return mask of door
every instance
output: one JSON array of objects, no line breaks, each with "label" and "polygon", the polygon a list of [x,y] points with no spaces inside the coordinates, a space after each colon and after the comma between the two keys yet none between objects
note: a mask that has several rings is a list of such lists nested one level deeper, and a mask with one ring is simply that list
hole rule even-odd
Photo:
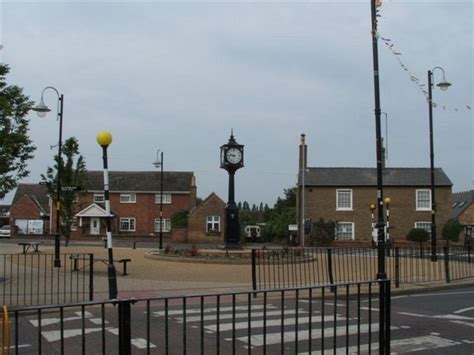
[{"label": "door", "polygon": [[98,218],[91,218],[90,229],[90,234],[93,235],[99,235],[100,233],[100,219]]}]

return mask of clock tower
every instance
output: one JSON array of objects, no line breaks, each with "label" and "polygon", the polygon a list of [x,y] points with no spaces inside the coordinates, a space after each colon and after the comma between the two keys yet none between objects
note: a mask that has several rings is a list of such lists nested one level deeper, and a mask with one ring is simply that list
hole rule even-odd
[{"label": "clock tower", "polygon": [[227,144],[222,145],[220,148],[220,167],[226,170],[229,176],[228,201],[225,206],[225,232],[224,236],[225,242],[225,248],[240,248],[240,232],[239,211],[235,201],[235,186],[234,177],[236,171],[244,166],[244,146],[237,143],[233,135],[232,131],[230,138]]}]

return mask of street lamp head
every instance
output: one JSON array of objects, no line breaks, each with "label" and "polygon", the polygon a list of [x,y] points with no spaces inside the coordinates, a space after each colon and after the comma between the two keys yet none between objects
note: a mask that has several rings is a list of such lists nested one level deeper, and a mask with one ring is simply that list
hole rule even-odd
[{"label": "street lamp head", "polygon": [[156,168],[160,168],[162,163],[160,159],[160,154],[159,156],[160,151],[158,148],[156,159],[157,160],[152,163]]},{"label": "street lamp head", "polygon": [[442,81],[437,84],[437,85],[441,90],[446,91],[452,84],[445,79],[444,74],[443,77]]},{"label": "street lamp head", "polygon": [[369,207],[372,212],[376,209],[376,205],[373,203],[372,202],[369,206]]},{"label": "street lamp head", "polygon": [[45,117],[46,113],[51,111],[51,110],[44,102],[43,97],[41,97],[40,103],[31,109],[36,112],[37,112],[37,115],[42,118],[43,117]]},{"label": "street lamp head", "polygon": [[103,147],[105,147],[109,146],[112,142],[112,135],[107,131],[100,131],[97,135],[96,139],[98,144]]},{"label": "street lamp head", "polygon": [[391,198],[390,197],[386,197],[384,200],[385,204],[389,205],[391,202]]}]

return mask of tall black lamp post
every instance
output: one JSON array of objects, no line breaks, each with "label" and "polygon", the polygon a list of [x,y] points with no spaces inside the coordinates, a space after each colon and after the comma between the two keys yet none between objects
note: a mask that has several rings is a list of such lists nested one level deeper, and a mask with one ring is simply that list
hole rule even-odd
[{"label": "tall black lamp post", "polygon": [[61,181],[62,159],[62,136],[63,114],[63,107],[64,97],[56,88],[48,86],[49,87],[44,88],[41,94],[41,99],[39,104],[33,108],[39,117],[45,117],[46,113],[52,111],[44,102],[44,92],[49,89],[54,91],[58,97],[57,114],[59,122],[58,156],[57,169],[56,194],[56,228],[55,233],[54,256],[54,267],[61,267],[60,252],[60,220],[61,198]]},{"label": "tall black lamp post", "polygon": [[160,150],[157,151],[157,156],[156,160],[153,164],[156,168],[160,168],[160,221],[159,240],[159,249],[163,249],[163,159],[164,155],[162,150],[160,157]]},{"label": "tall black lamp post", "polygon": [[103,153],[104,185],[104,195],[106,215],[106,234],[107,238],[108,260],[108,271],[109,293],[109,299],[117,299],[117,285],[116,272],[113,260],[112,233],[111,228],[112,215],[110,210],[109,187],[108,162],[107,155],[107,148],[112,142],[112,135],[106,131],[100,131],[96,137],[98,143],[102,148]]},{"label": "tall black lamp post", "polygon": [[236,171],[244,166],[244,146],[237,143],[232,132],[228,143],[223,145],[220,147],[221,157],[220,159],[221,167],[227,171],[229,175],[229,184],[228,201],[225,207],[225,233],[224,237],[225,241],[225,248],[240,248],[240,233],[239,210],[235,202],[235,187],[234,176]]},{"label": "tall black lamp post", "polygon": [[383,187],[383,155],[381,131],[381,110],[380,97],[378,48],[377,13],[377,6],[381,4],[380,0],[371,0],[371,15],[373,67],[374,89],[376,140],[377,180],[377,221],[376,226],[377,230],[378,254],[378,264],[377,279],[381,281],[379,284],[380,289],[379,296],[379,302],[380,306],[379,315],[379,354],[390,353],[390,329],[386,322],[390,319],[390,311],[389,306],[386,302],[386,297],[390,285],[385,282],[387,278],[385,268],[385,235],[384,210]]},{"label": "tall black lamp post", "polygon": [[432,96],[433,78],[433,72],[437,69],[441,70],[443,76],[441,81],[437,85],[440,89],[444,91],[448,89],[451,84],[446,79],[444,70],[440,67],[436,67],[431,70],[428,70],[428,91],[429,121],[430,149],[430,159],[431,191],[431,261],[437,261],[437,253],[436,220],[436,212],[435,189],[434,153],[433,132],[433,114],[432,110],[433,106]]}]

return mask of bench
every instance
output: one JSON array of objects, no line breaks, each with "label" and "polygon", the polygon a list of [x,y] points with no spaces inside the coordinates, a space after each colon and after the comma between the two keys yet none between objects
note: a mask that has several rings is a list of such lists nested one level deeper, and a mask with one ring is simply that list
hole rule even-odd
[{"label": "bench", "polygon": [[41,243],[42,245],[42,242],[19,242],[18,244],[20,247],[21,245],[23,249],[21,253],[26,254],[30,248],[31,248],[33,252],[39,252],[38,248]]},{"label": "bench", "polygon": [[[77,263],[79,259],[80,260],[88,261],[90,259],[88,258],[84,258],[84,256],[80,254],[71,254],[69,258],[74,261],[73,262],[73,270],[71,271],[79,271]],[[119,259],[114,259],[114,263],[118,262],[119,263],[123,264],[123,269],[122,276],[126,276],[128,275],[127,270],[127,263],[132,261],[131,260],[130,258],[123,258]],[[94,256],[93,258],[93,262],[100,261],[98,262],[103,262],[104,264],[109,265],[109,262],[108,257]]]},{"label": "bench", "polygon": [[[120,244],[126,247],[128,247],[128,244],[124,241],[118,240],[120,241],[114,240],[114,245]],[[104,245],[104,248],[107,248],[107,238],[102,238],[102,241]],[[133,250],[134,249],[136,249],[136,241],[131,241]]]}]

